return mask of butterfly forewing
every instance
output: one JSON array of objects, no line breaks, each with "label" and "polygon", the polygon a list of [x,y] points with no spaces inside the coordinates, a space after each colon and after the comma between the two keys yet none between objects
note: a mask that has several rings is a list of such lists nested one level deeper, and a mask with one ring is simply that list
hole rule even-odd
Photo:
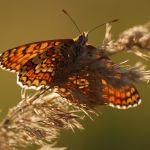
[{"label": "butterfly forewing", "polygon": [[73,40],[69,39],[65,39],[63,40],[53,40],[37,42],[32,43],[24,45],[8,50],[4,52],[0,55],[0,67],[1,67],[8,70],[13,71],[19,71],[22,66],[23,65],[31,59],[40,54],[46,51],[50,48],[52,48],[63,43],[69,42],[73,42]]},{"label": "butterfly forewing", "polygon": [[63,79],[64,81],[64,77],[68,68],[67,66],[71,65],[72,60],[74,55],[74,44],[76,44],[72,41],[65,41],[61,43],[59,43],[59,44],[49,48],[44,52],[36,55],[36,56],[27,61],[24,65],[22,65],[18,73],[18,84],[24,87],[27,87],[31,89],[40,89],[41,87],[52,86],[50,87],[55,86],[56,82],[62,82]]}]

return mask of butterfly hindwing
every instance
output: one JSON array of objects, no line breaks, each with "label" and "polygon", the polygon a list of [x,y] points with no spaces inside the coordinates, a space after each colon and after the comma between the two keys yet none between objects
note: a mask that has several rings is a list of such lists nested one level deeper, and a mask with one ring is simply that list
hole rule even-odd
[{"label": "butterfly hindwing", "polygon": [[101,105],[105,104],[121,109],[126,109],[128,108],[137,106],[141,101],[139,94],[137,90],[134,85],[130,82],[127,82],[124,78],[125,74],[120,72],[119,68],[114,67],[115,65],[108,57],[104,56],[99,59],[98,59],[89,65],[87,69],[79,70],[68,77],[68,82],[58,88],[58,93],[59,93],[64,97],[72,101],[79,102],[77,103],[85,104],[90,107],[95,105],[97,104],[101,104]]},{"label": "butterfly hindwing", "polygon": [[120,85],[120,87],[115,87],[107,82],[105,79],[96,77],[94,74],[93,76],[95,80],[95,81],[90,77],[82,76],[78,76],[78,78],[77,78],[74,76],[70,77],[71,80],[66,84],[58,88],[58,93],[69,100],[81,104],[85,104],[90,107],[94,106],[97,104],[104,105],[104,104],[120,109],[126,109],[128,108],[138,106],[136,105],[140,104],[141,100],[138,92],[134,86],[130,84],[124,85]]},{"label": "butterfly hindwing", "polygon": [[68,82],[63,84],[58,87],[58,91],[57,92],[63,97],[67,99],[72,102],[74,102],[77,104],[81,104],[85,105],[89,107],[93,107],[98,104],[102,105],[105,103],[101,97],[102,93],[101,92],[101,84],[100,82],[96,82],[98,81],[96,78],[96,74],[87,72],[88,71],[79,71],[81,72],[71,74],[68,78]]},{"label": "butterfly hindwing", "polygon": [[[115,107],[121,109],[126,109],[128,108],[137,106],[141,101],[140,96],[137,90],[134,85],[130,84],[121,85],[118,89],[118,87],[115,87],[110,84],[104,79],[101,80],[102,88],[102,97],[107,104],[113,107]],[[112,79],[115,80],[117,79]]]}]

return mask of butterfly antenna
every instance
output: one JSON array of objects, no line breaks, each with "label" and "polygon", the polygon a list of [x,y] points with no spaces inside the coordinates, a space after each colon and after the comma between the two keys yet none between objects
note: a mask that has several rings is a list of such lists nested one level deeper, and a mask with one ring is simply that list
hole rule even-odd
[{"label": "butterfly antenna", "polygon": [[108,23],[113,23],[118,21],[118,19],[114,19],[114,20],[109,21],[105,23],[99,25],[90,30],[89,33],[93,32],[93,31],[102,26]]},{"label": "butterfly antenna", "polygon": [[68,16],[71,21],[75,26],[80,34],[81,34],[81,32],[78,26],[74,20],[69,14],[66,10],[62,9],[62,12],[66,15]]}]

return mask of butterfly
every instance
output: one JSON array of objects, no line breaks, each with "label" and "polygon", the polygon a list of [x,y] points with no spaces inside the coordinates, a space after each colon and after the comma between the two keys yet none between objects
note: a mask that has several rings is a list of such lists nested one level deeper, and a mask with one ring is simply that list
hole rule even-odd
[{"label": "butterfly", "polygon": [[90,107],[93,107],[98,104],[102,105],[106,104],[120,109],[125,109],[137,106],[141,101],[140,96],[137,90],[133,84],[124,80],[124,74],[114,67],[115,66],[111,59],[106,55],[99,49],[87,43],[88,39],[88,32],[84,32],[76,38],[72,39],[66,39],[50,40],[38,42],[31,43],[24,45],[8,50],[4,52],[0,55],[0,64],[1,68],[9,70],[17,73],[17,82],[21,87],[30,89],[34,89],[38,90],[42,88],[48,87],[53,88],[57,87],[57,93],[63,97],[73,102],[81,104],[85,104]]},{"label": "butterfly", "polygon": [[[73,39],[64,39],[50,40],[31,43],[24,45],[8,50],[4,52],[0,55],[0,67],[7,70],[17,73],[17,82],[20,86],[24,88],[40,90],[42,88],[55,88],[57,93],[68,100],[77,104],[82,104],[88,107],[93,107],[98,104],[101,105],[107,104],[114,107],[121,109],[125,109],[137,106],[141,101],[139,94],[133,84],[128,81],[124,80],[125,74],[119,71],[119,69],[114,67],[115,65],[109,57],[100,49],[96,48],[88,43],[88,33],[105,24],[102,24],[94,28],[88,32],[84,32],[82,33],[73,19],[65,10],[62,10],[64,14],[68,16],[72,22],[76,27],[81,34],[77,37]],[[116,22],[116,19],[109,22]]]}]

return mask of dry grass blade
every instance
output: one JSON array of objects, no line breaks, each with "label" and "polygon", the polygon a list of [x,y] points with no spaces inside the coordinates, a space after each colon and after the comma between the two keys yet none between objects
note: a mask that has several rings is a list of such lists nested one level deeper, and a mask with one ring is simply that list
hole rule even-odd
[{"label": "dry grass blade", "polygon": [[[111,55],[120,52],[125,51],[130,52],[132,52],[136,55],[146,60],[150,59],[150,31],[149,24],[136,26],[133,27],[124,31],[115,42],[111,39],[112,35],[111,34],[111,25],[107,23],[106,30],[105,38],[101,47],[103,49],[109,54]],[[143,53],[147,52],[146,53],[146,54]]]},{"label": "dry grass blade", "polygon": [[28,97],[22,100],[18,105],[11,109],[10,110],[7,116],[1,124],[0,135],[0,150],[5,150],[14,149],[18,147],[25,147],[31,144],[44,145],[50,142],[50,143],[54,141],[54,139],[56,139],[58,135],[58,131],[61,129],[72,129],[76,128],[83,129],[83,128],[77,120],[78,119],[82,119],[75,112],[79,113],[79,109],[73,106],[71,108],[67,101],[63,99],[53,92],[52,91],[48,91],[45,93],[41,94],[41,92],[39,92],[35,93],[32,97]]}]

